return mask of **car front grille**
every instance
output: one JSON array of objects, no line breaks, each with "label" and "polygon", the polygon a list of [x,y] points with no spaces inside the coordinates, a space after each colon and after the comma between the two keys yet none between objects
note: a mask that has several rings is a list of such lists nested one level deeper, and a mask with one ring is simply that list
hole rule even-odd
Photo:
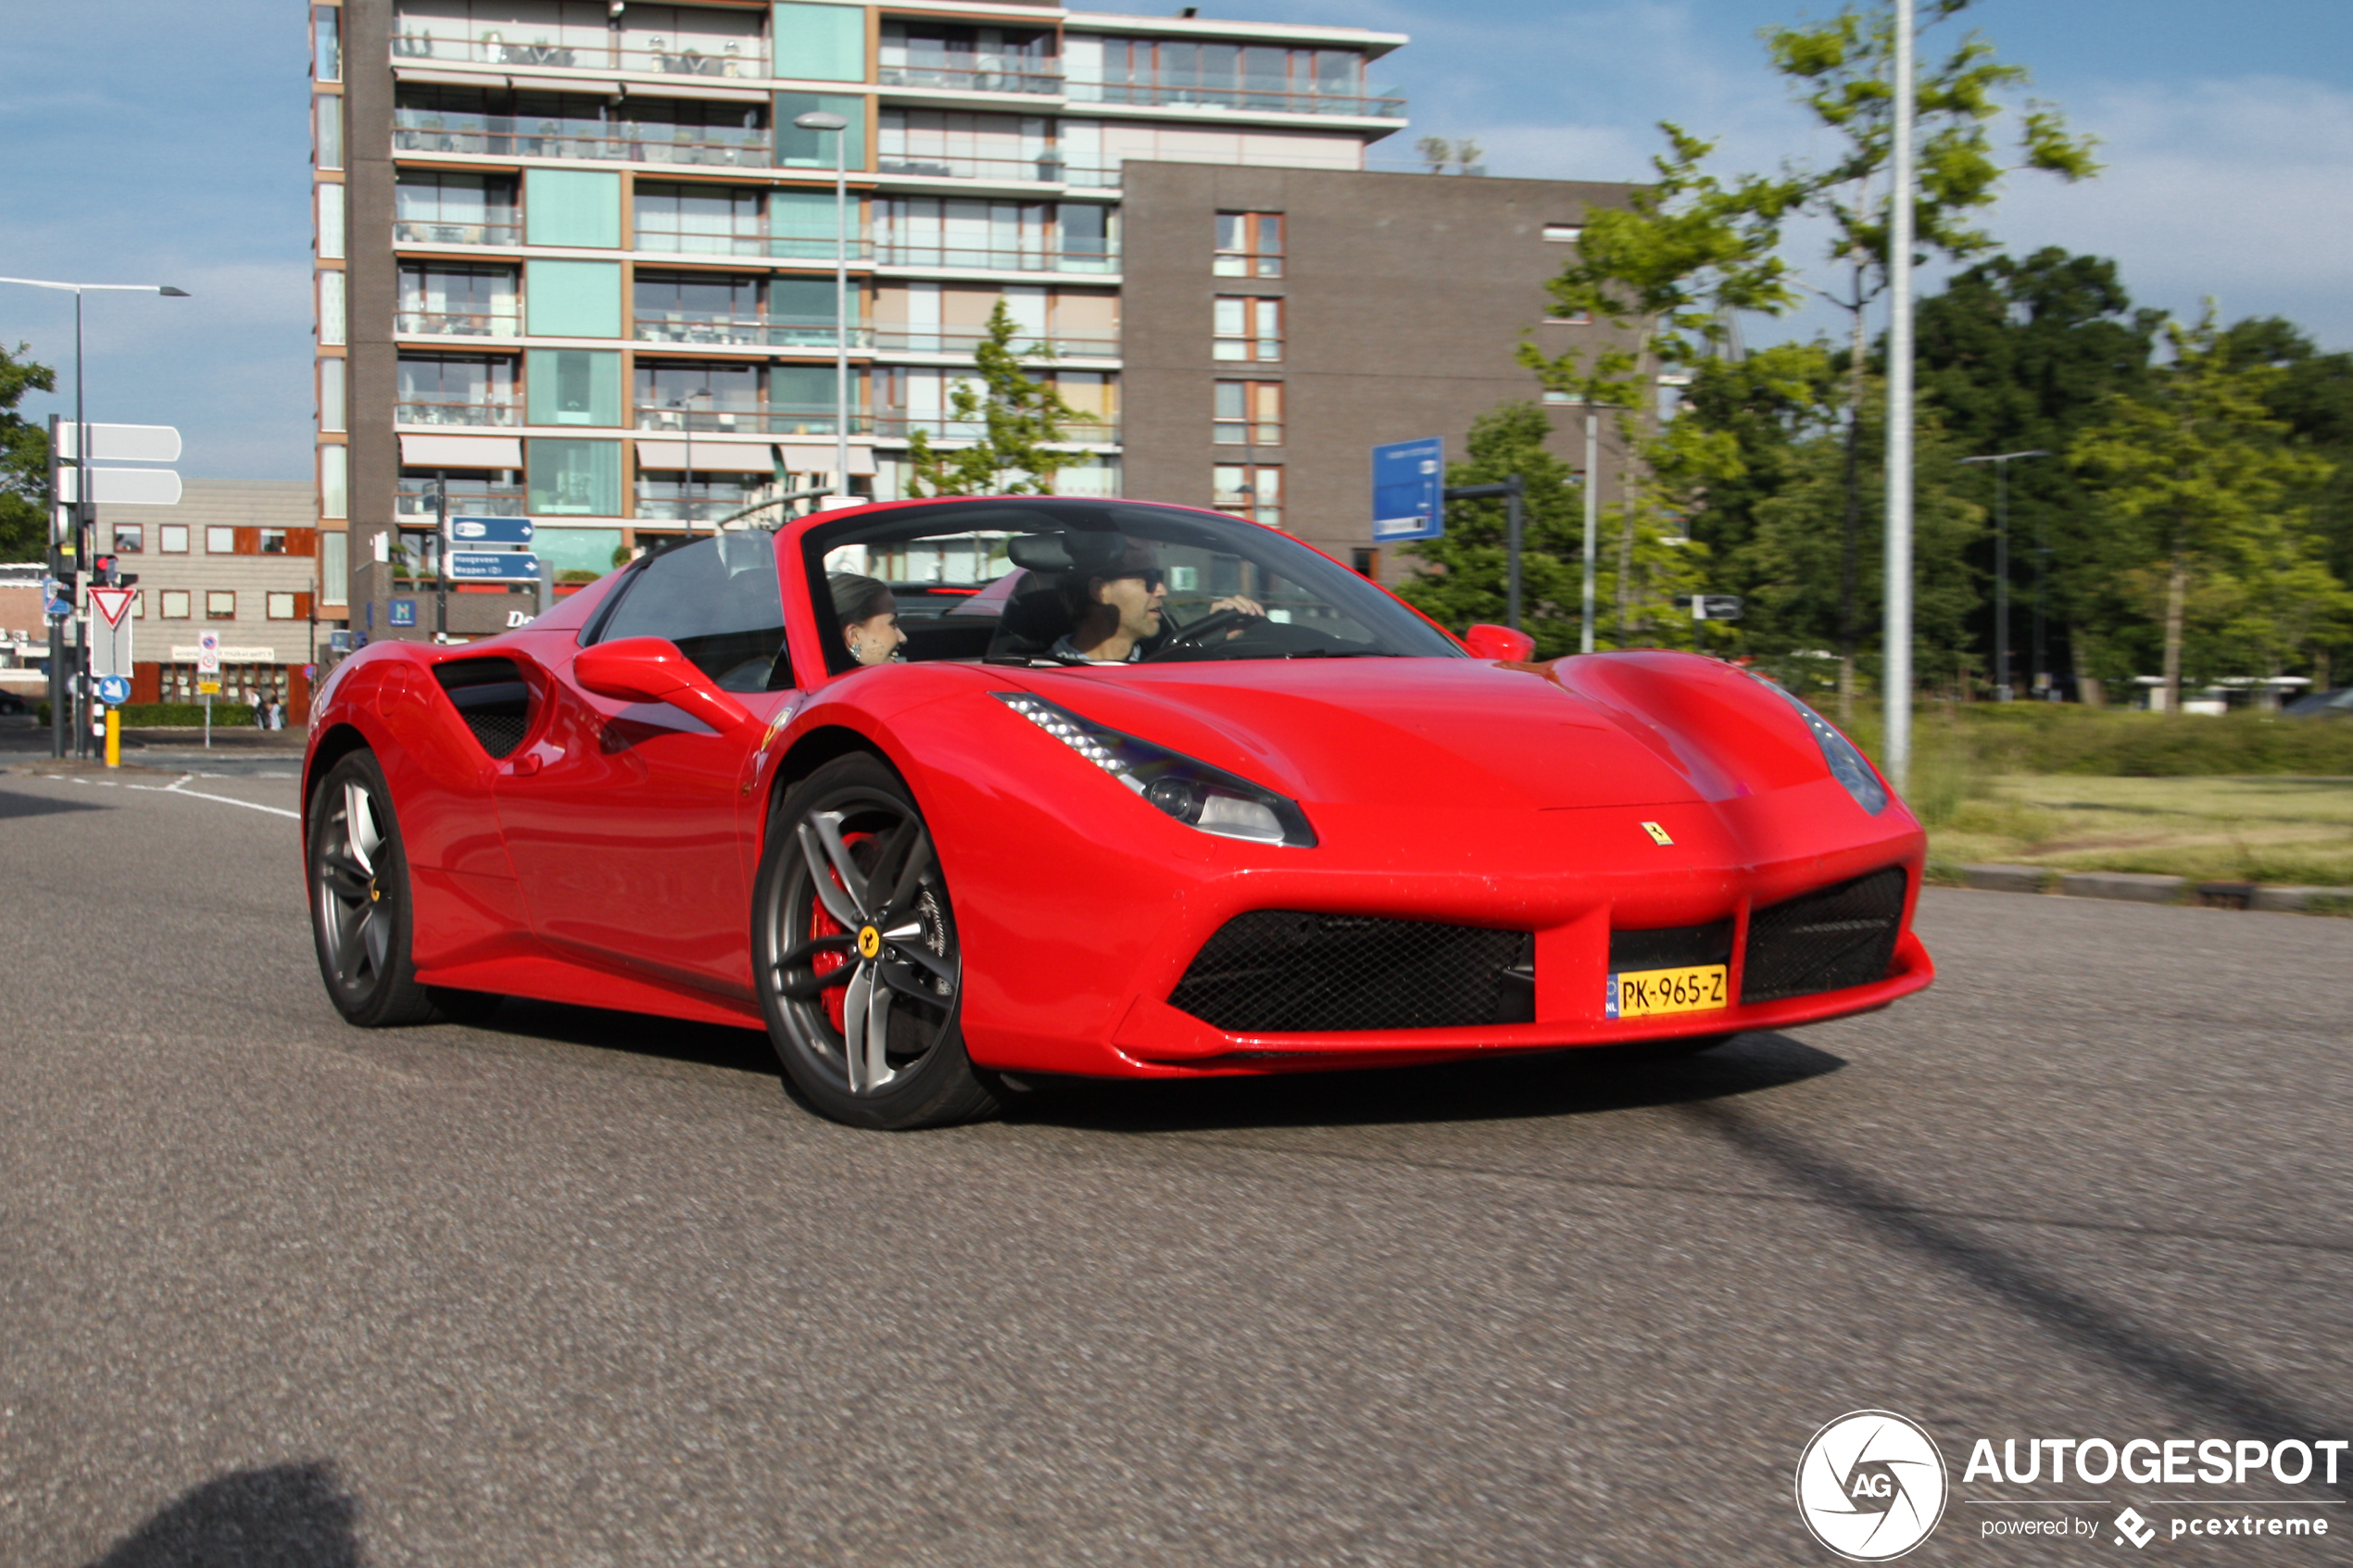
[{"label": "car front grille", "polygon": [[1901,867],[1894,867],[1751,912],[1742,991],[1743,1005],[1866,985],[1885,978],[1893,960],[1906,892],[1906,872]]},{"label": "car front grille", "polygon": [[1533,938],[1529,933],[1370,917],[1258,909],[1231,918],[1205,943],[1169,997],[1170,1004],[1224,1031],[1235,1033],[1335,1032],[1472,1026],[1533,1021]]}]

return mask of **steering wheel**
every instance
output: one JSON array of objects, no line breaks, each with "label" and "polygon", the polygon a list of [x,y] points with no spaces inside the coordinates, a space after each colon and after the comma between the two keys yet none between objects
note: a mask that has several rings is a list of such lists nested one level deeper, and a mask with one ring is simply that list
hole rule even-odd
[{"label": "steering wheel", "polygon": [[1159,658],[1177,648],[1197,644],[1212,634],[1227,630],[1244,621],[1262,620],[1265,618],[1242,609],[1230,608],[1215,611],[1174,631],[1145,661]]}]

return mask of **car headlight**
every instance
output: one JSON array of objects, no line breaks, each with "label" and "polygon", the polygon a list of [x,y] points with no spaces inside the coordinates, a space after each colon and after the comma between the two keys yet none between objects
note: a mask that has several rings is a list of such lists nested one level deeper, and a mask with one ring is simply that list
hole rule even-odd
[{"label": "car headlight", "polygon": [[1813,734],[1831,773],[1867,812],[1876,815],[1885,809],[1890,797],[1888,791],[1861,752],[1816,710],[1784,687],[1770,682],[1764,682],[1796,709]]},{"label": "car headlight", "polygon": [[1242,840],[1302,847],[1315,847],[1315,836],[1298,803],[1242,778],[1154,744],[1100,724],[1026,692],[999,692],[992,695],[1170,818],[1206,833]]}]

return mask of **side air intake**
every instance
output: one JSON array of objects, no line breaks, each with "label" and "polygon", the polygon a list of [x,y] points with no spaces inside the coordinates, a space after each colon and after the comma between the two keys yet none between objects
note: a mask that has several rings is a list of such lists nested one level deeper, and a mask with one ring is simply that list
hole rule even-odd
[{"label": "side air intake", "polygon": [[477,742],[494,759],[505,759],[522,743],[531,724],[532,692],[513,660],[502,658],[481,658],[445,661],[434,666],[434,676]]}]

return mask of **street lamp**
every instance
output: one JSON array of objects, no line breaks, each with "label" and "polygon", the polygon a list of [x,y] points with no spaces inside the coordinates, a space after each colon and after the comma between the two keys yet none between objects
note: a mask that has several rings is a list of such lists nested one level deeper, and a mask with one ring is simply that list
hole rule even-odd
[{"label": "street lamp", "polygon": [[[89,469],[91,441],[85,418],[82,295],[88,292],[151,292],[166,297],[191,297],[186,291],[169,285],[125,285],[85,283],[20,278],[0,278],[0,282],[69,292],[75,295],[75,402],[77,497],[72,540],[77,571],[92,557],[90,531],[94,525],[94,508]],[[53,757],[63,759],[71,692],[64,673],[64,633],[62,621],[52,620],[49,626]],[[53,520],[49,566],[53,574],[63,570],[61,547]]]},{"label": "street lamp", "polygon": [[685,469],[680,514],[690,537],[694,531],[695,516],[693,509],[692,483],[694,471],[692,460],[692,403],[697,398],[710,399],[712,395],[709,388],[683,395],[671,400],[668,406],[680,411],[685,438]]},{"label": "street lamp", "polygon": [[[1996,701],[2007,703],[2013,699],[2008,657],[2009,606],[2008,547],[2007,516],[2007,466],[2014,460],[2052,456],[2047,450],[2035,449],[1995,455],[1978,456],[1957,459],[1962,464],[1990,463],[1994,466],[1997,492],[1994,583],[1996,599],[1994,621],[1995,647],[1994,663]],[[2039,687],[2044,651],[2043,583],[2047,554],[2039,550],[2033,654]]]},{"label": "street lamp", "polygon": [[847,248],[846,135],[849,120],[841,115],[816,109],[796,117],[793,123],[801,130],[834,133],[837,146],[837,447],[836,492],[845,496],[849,494],[849,388],[846,298]]}]

